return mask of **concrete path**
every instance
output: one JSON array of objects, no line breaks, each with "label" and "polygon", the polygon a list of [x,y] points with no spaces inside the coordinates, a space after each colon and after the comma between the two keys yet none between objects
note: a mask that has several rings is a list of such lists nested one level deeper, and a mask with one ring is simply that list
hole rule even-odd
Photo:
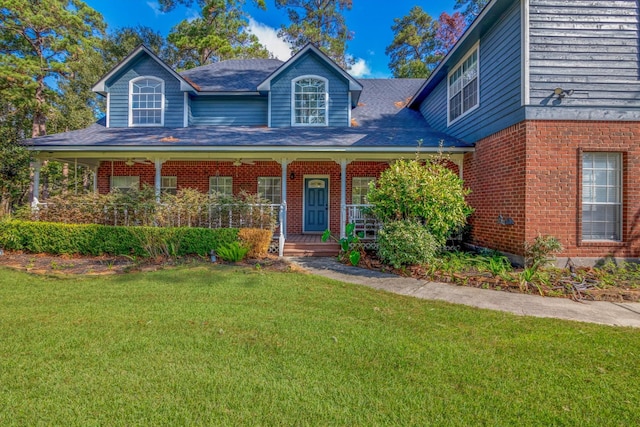
[{"label": "concrete path", "polygon": [[439,300],[481,308],[510,312],[519,315],[555,318],[617,326],[640,327],[640,303],[620,303],[585,301],[577,302],[570,299],[547,297],[490,290],[433,282],[422,281],[345,265],[338,262],[333,258],[315,257],[293,257],[288,260],[313,274],[349,283],[362,285],[395,293],[424,299]]}]

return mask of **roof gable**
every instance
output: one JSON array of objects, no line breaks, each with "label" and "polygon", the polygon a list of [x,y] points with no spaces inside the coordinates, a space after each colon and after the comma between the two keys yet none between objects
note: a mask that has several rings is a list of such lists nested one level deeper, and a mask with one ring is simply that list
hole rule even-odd
[{"label": "roof gable", "polygon": [[327,66],[346,79],[349,85],[349,91],[362,91],[363,87],[358,81],[345,71],[319,49],[311,43],[309,43],[299,51],[270,75],[262,82],[258,85],[257,89],[260,91],[270,91],[272,81],[303,57],[308,52],[314,52],[321,60],[325,62]]},{"label": "roof gable", "polygon": [[93,91],[98,93],[105,94],[106,90],[106,83],[120,72],[136,60],[142,55],[146,54],[147,55],[160,66],[168,72],[180,82],[180,89],[183,91],[195,91],[194,86],[186,79],[181,76],[159,58],[149,49],[145,45],[140,45],[125,58],[100,79],[92,88]]},{"label": "roof gable", "polygon": [[505,12],[514,2],[513,0],[490,0],[485,6],[480,13],[434,70],[426,81],[418,91],[409,105],[412,108],[419,108],[420,103],[423,101],[430,91],[434,89],[442,80],[446,78],[449,72],[478,41],[501,17]]}]

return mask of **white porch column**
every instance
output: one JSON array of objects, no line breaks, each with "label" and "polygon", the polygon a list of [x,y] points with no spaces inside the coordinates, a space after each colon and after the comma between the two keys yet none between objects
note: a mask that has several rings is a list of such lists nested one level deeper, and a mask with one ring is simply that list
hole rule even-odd
[{"label": "white porch column", "polygon": [[340,203],[340,237],[342,238],[346,237],[346,232],[345,234],[347,216],[346,213],[346,191],[347,169],[347,165],[351,162],[346,159],[340,159],[339,163],[341,167],[341,180]]},{"label": "white porch column", "polygon": [[34,170],[32,184],[33,188],[32,193],[32,207],[37,210],[38,207],[39,197],[40,177],[40,173],[42,164],[41,160],[35,160],[33,163]]},{"label": "white porch column", "polygon": [[155,189],[156,201],[159,202],[160,200],[161,188],[162,166],[163,162],[164,164],[164,160],[158,159],[156,158],[154,162],[155,164]]},{"label": "white porch column", "polygon": [[93,169],[92,167],[92,172],[93,184],[92,188],[94,193],[98,193],[98,167],[94,167]]},{"label": "white porch column", "polygon": [[464,158],[462,157],[456,157],[451,160],[458,166],[459,172],[459,177],[460,179],[464,179],[463,176],[463,168]]},{"label": "white porch column", "polygon": [[[281,196],[282,204],[286,206],[287,202],[287,184],[288,172],[287,168],[289,163],[289,159],[284,158],[279,161],[281,165]],[[287,233],[286,220],[286,208],[285,213],[281,226],[281,232],[285,238]]]}]

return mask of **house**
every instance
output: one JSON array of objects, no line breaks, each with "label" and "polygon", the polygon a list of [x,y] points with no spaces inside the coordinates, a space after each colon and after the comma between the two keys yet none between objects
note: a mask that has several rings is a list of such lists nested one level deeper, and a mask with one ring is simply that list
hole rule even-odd
[{"label": "house", "polygon": [[363,200],[367,186],[392,160],[445,152],[472,191],[468,201],[476,209],[471,219],[471,243],[521,257],[524,243],[543,233],[558,237],[566,249],[563,256],[591,263],[604,257],[640,258],[640,142],[640,107],[639,14],[637,0],[573,2],[558,0],[492,0],[428,79],[355,79],[310,44],[284,63],[276,60],[242,60],[226,61],[176,73],[144,46],[140,46],[95,85],[94,90],[107,98],[106,119],[86,129],[31,139],[31,148],[38,151],[34,180],[38,181],[38,164],[46,158],[86,164],[95,170],[97,191],[151,184],[159,191],[190,187],[229,194],[247,190],[286,207],[281,227],[285,237],[316,233],[328,228],[339,234]]}]

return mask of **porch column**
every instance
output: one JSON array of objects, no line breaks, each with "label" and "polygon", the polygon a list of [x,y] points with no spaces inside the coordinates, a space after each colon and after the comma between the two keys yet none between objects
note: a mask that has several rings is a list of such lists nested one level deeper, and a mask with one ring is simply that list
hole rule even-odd
[{"label": "porch column", "polygon": [[459,178],[462,179],[463,179],[463,168],[464,158],[462,157],[457,157],[453,158],[452,156],[452,161],[458,166],[459,172]]},{"label": "porch column", "polygon": [[161,188],[162,166],[164,162],[164,160],[159,159],[155,159],[154,164],[155,162],[155,188],[156,202],[160,203],[159,202],[160,200]]},{"label": "porch column", "polygon": [[32,193],[32,207],[37,210],[38,206],[39,198],[40,174],[42,164],[41,160],[37,160],[33,162],[33,166],[34,170],[32,184],[33,188]]},{"label": "porch column", "polygon": [[[282,204],[286,206],[287,202],[287,180],[288,176],[287,169],[289,160],[284,158],[279,161],[281,165],[281,196]],[[281,234],[286,238],[287,231],[286,222],[286,208],[285,210],[285,214],[282,221],[281,226]]]},{"label": "porch column", "polygon": [[98,167],[91,168],[92,172],[93,185],[92,188],[94,193],[98,193]]},{"label": "porch column", "polygon": [[347,217],[346,212],[346,191],[347,169],[347,165],[351,162],[346,159],[340,159],[339,163],[341,167],[341,177],[340,212],[340,238],[346,238],[346,233],[345,233]]}]

